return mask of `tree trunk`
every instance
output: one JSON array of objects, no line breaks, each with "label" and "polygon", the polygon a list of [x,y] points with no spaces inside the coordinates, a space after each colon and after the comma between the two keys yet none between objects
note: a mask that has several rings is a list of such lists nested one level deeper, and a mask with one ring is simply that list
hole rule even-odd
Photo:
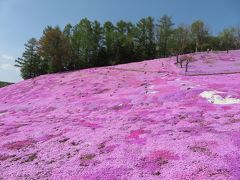
[{"label": "tree trunk", "polygon": [[189,61],[187,59],[185,70],[185,72],[188,72],[188,67]]},{"label": "tree trunk", "polygon": [[198,52],[198,41],[196,40],[195,52]]}]

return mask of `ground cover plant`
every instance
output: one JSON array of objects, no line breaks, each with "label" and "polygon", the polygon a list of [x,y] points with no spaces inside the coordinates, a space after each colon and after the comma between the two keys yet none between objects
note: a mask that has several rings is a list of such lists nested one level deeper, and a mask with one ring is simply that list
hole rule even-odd
[{"label": "ground cover plant", "polygon": [[185,62],[182,69],[176,61],[176,56],[163,59],[158,59],[114,66],[87,69],[73,72],[44,75],[15,84],[0,89],[0,179],[120,179],[163,179],[167,180],[178,179],[227,179],[236,180],[240,178],[240,108],[240,73],[240,51],[230,51],[228,52],[206,52],[190,54],[195,60],[188,63],[188,71],[185,72]]}]

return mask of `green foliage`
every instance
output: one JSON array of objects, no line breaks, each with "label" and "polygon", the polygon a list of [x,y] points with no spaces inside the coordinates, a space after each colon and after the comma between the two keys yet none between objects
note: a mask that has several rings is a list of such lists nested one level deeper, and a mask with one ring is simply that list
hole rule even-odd
[{"label": "green foliage", "polygon": [[38,52],[39,45],[38,41],[34,38],[31,38],[25,45],[25,50],[21,58],[19,58],[16,60],[15,61],[15,66],[19,67],[21,72],[21,77],[22,75],[23,79],[27,79],[32,78],[38,76],[47,72],[46,66],[46,62],[41,58]]},{"label": "green foliage", "polygon": [[236,48],[235,45],[236,47],[237,39],[235,37],[235,29],[233,28],[227,28],[229,29],[224,29],[224,31],[219,34],[220,39],[220,43],[221,47],[223,50],[227,50]]},{"label": "green foliage", "polygon": [[195,51],[197,52],[199,49],[199,47],[201,51],[204,50],[204,42],[206,42],[206,40],[209,35],[209,31],[207,27],[204,23],[204,22],[200,20],[196,20],[198,21],[193,22],[191,26],[191,30],[193,38],[193,39],[195,42]]},{"label": "green foliage", "polygon": [[196,51],[203,51],[208,49],[221,50],[226,50],[240,48],[240,27],[226,29],[217,36],[210,35],[208,28],[203,21],[198,20],[189,25],[180,25],[175,28],[171,17],[164,15],[156,25],[152,17],[142,18],[135,24],[121,20],[114,24],[108,21],[102,25],[97,21],[91,21],[86,18],[81,19],[79,23],[75,25],[67,24],[62,31],[59,27],[54,27],[49,26],[44,29],[43,34],[39,41],[33,38],[28,41],[25,45],[25,50],[21,58],[16,59],[16,66],[21,67],[21,74],[24,79],[32,78],[42,74],[66,71],[75,70],[84,68],[104,66],[125,63],[175,55]]},{"label": "green foliage", "polygon": [[240,26],[239,26],[235,28],[235,32],[236,44],[236,48],[239,48],[240,46]]},{"label": "green foliage", "polygon": [[172,18],[166,15],[165,15],[159,20],[158,29],[157,27],[158,37],[157,35],[158,41],[158,55],[161,57],[165,57],[169,55],[169,51],[168,49],[169,45],[169,41],[173,32],[173,27],[174,23],[172,22]]},{"label": "green foliage", "polygon": [[13,83],[3,82],[0,81],[0,88],[3,87],[7,86],[12,84]]},{"label": "green foliage", "polygon": [[39,53],[42,58],[47,61],[48,61],[48,67],[47,72],[51,73],[64,71],[67,70],[68,64],[68,62],[71,57],[71,52],[69,39],[64,34],[60,29],[61,28],[57,27],[53,28],[49,26],[43,31],[43,35],[41,38],[39,42]]},{"label": "green foliage", "polygon": [[155,34],[155,30],[154,19],[151,17],[146,17],[148,18],[143,18],[137,23],[136,34],[136,39],[137,49],[135,50],[139,53],[137,53],[138,59],[152,59],[156,57],[156,49]]},{"label": "green foliage", "polygon": [[187,25],[180,25],[179,27],[174,30],[173,37],[173,54],[183,54],[183,53],[191,50],[191,45],[192,41],[191,36],[191,31],[189,26]]},{"label": "green foliage", "polygon": [[103,37],[104,35],[103,44],[103,49],[106,61],[107,61],[106,66],[109,62],[109,64],[115,64],[116,59],[116,44],[117,40],[116,35],[116,31],[115,26],[110,22],[108,21],[104,23],[103,28]]},{"label": "green foliage", "polygon": [[99,57],[101,53],[104,54],[102,51],[103,37],[103,29],[98,21],[96,21],[92,22],[85,18],[78,23],[78,24],[73,27],[71,39],[71,44],[76,62],[76,66],[78,69],[83,68],[89,67],[98,66],[102,64],[102,62],[99,62],[100,57]]},{"label": "green foliage", "polygon": [[114,45],[115,53],[115,64],[122,63],[127,63],[133,60],[135,57],[134,48],[135,50],[134,40],[135,26],[130,22],[119,21],[116,25],[116,29],[115,36],[116,36]]}]

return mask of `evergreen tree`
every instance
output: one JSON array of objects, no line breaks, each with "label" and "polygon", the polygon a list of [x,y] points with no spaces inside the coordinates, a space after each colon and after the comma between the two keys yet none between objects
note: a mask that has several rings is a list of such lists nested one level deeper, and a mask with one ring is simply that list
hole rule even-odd
[{"label": "evergreen tree", "polygon": [[103,49],[102,51],[106,52],[102,54],[105,54],[107,62],[109,62],[106,64],[114,64],[116,48],[115,50],[116,36],[116,34],[114,25],[109,21],[108,21],[104,23],[103,28]]},{"label": "evergreen tree", "polygon": [[94,34],[92,26],[92,22],[90,21],[86,18],[83,18],[73,29],[73,35],[72,40],[75,53],[75,55],[78,59],[78,67],[81,68],[92,67],[93,65],[93,53],[95,44],[94,39]]},{"label": "evergreen tree", "polygon": [[137,27],[136,36],[137,47],[136,52],[137,50],[138,56],[137,54],[138,59],[142,60],[147,59],[152,59],[156,57],[156,53],[155,36],[154,27],[155,27],[154,23],[154,19],[151,17],[146,17],[148,18],[143,18],[137,23]]},{"label": "evergreen tree", "polygon": [[93,35],[92,40],[93,41],[92,44],[93,45],[92,50],[92,57],[91,59],[92,63],[90,63],[94,66],[102,66],[107,65],[106,61],[104,56],[105,56],[104,50],[103,47],[103,29],[98,21],[94,21],[92,24]]},{"label": "evergreen tree", "polygon": [[219,36],[208,36],[207,40],[206,38],[207,47],[206,48],[213,50],[220,50],[221,49],[221,45],[220,38]]},{"label": "evergreen tree", "polygon": [[171,37],[171,36],[173,32],[173,27],[174,23],[172,22],[172,18],[166,15],[165,15],[160,19],[157,30],[158,36],[157,35],[158,41],[158,53],[160,57],[167,57],[165,56],[169,55],[168,48],[168,42]]},{"label": "evergreen tree", "polygon": [[235,29],[235,33],[236,47],[238,49],[240,49],[240,26],[238,26],[233,29]]},{"label": "evergreen tree", "polygon": [[229,51],[230,49],[234,49],[236,46],[235,30],[234,28],[227,28],[229,29],[225,29],[223,32],[222,31],[219,35],[221,46],[222,49],[225,50]]},{"label": "evergreen tree", "polygon": [[119,21],[116,25],[116,30],[115,34],[116,38],[114,43],[115,57],[115,63],[126,63],[131,62],[135,60],[135,50],[134,52],[135,46],[134,41],[135,27],[131,22]]},{"label": "evergreen tree", "polygon": [[67,24],[62,32],[58,26],[54,28],[49,26],[44,29],[43,34],[39,42],[34,38],[28,41],[25,45],[25,50],[22,57],[16,60],[16,66],[20,67],[23,78],[31,78],[45,73],[60,72],[68,70],[75,70],[84,68],[109,65],[132,62],[141,60],[150,59],[157,57],[163,57],[180,54],[188,53],[194,51],[211,49],[218,50],[226,50],[240,48],[240,27],[230,28],[226,29],[217,36],[212,36],[203,21],[197,20],[190,25],[181,25],[176,28],[173,27],[173,23],[171,17],[164,15],[156,26],[154,23],[154,19],[150,17],[143,18],[135,24],[121,20],[114,25],[110,21],[105,22],[103,26],[97,21],[91,21],[86,18],[82,19],[79,23],[74,26]]},{"label": "evergreen tree", "polygon": [[38,53],[38,42],[35,38],[31,38],[25,45],[25,50],[23,53],[22,57],[15,60],[15,66],[20,68],[22,78],[25,79],[27,79],[35,77],[46,73],[47,66],[46,62],[42,59],[41,58]]},{"label": "evergreen tree", "polygon": [[70,55],[69,59],[66,64],[66,69],[71,70],[77,70],[78,68],[77,64],[77,60],[78,58],[74,55],[75,51],[73,45],[73,26],[71,24],[67,24],[64,28],[63,30],[63,34],[65,35],[69,42],[69,47]]}]

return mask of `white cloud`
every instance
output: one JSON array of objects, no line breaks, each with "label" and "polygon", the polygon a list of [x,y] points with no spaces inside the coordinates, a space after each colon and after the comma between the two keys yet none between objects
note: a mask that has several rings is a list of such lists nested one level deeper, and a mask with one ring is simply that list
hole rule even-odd
[{"label": "white cloud", "polygon": [[15,57],[8,55],[4,54],[0,54],[0,62],[8,62],[9,61],[14,62],[15,61]]},{"label": "white cloud", "polygon": [[0,69],[7,70],[17,70],[17,68],[11,64],[0,64]]},{"label": "white cloud", "polygon": [[15,62],[15,57],[7,54],[0,53],[0,81],[13,82],[17,82],[23,79],[21,77],[20,74],[20,69],[14,66]]},{"label": "white cloud", "polygon": [[14,70],[18,69],[14,66],[15,62],[15,57],[14,57],[10,55],[4,54],[0,54],[0,69],[3,70]]}]

